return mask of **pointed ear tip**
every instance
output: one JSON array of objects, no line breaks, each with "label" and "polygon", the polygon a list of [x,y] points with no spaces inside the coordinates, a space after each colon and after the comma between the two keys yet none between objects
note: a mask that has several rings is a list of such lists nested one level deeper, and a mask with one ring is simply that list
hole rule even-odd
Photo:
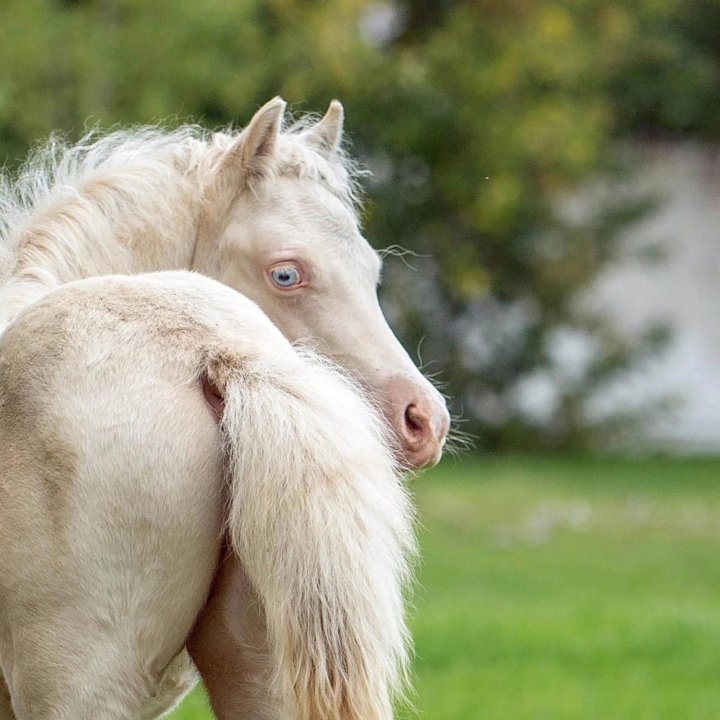
[{"label": "pointed ear tip", "polygon": [[328,113],[340,114],[344,114],[344,109],[342,103],[336,99],[332,99],[329,105]]},{"label": "pointed ear tip", "polygon": [[287,105],[286,101],[281,96],[276,96],[264,104],[256,113],[260,114],[270,113],[274,115],[277,114],[283,114]]}]

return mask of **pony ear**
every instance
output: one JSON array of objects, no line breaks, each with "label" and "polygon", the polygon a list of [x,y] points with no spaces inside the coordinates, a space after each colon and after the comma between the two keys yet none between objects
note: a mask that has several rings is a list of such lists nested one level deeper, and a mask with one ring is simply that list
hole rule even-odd
[{"label": "pony ear", "polygon": [[224,154],[218,173],[218,180],[226,185],[234,186],[237,191],[243,180],[256,176],[262,176],[265,165],[274,152],[281,129],[286,103],[281,97],[275,97],[260,108],[255,114],[250,122]]},{"label": "pony ear", "polygon": [[245,128],[220,155],[213,167],[209,181],[204,189],[204,200],[198,227],[198,234],[195,250],[195,258],[203,246],[214,241],[220,231],[225,212],[244,185],[264,176],[275,151],[282,124],[286,103],[281,97],[275,97],[260,108]]},{"label": "pony ear", "polygon": [[246,168],[250,167],[259,160],[269,157],[273,154],[281,128],[286,103],[281,97],[275,97],[260,108],[255,114],[241,136],[242,158],[242,163]]},{"label": "pony ear", "polygon": [[342,104],[337,100],[332,100],[326,113],[322,119],[315,125],[307,131],[306,138],[307,142],[314,146],[325,155],[329,156],[338,150],[342,137],[344,117],[344,112]]}]

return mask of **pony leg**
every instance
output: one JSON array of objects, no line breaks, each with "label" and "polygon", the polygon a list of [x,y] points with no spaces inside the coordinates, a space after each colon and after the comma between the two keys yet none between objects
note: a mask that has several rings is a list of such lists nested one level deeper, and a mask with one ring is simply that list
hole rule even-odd
[{"label": "pony leg", "polygon": [[[141,720],[154,720],[165,715],[177,706],[184,697],[198,683],[198,673],[188,653],[187,649],[183,649],[181,653],[174,658],[166,669],[160,681],[153,697],[142,706]],[[0,720],[4,720],[1,714]]]},{"label": "pony leg", "polygon": [[290,717],[281,700],[271,692],[272,678],[275,668],[267,639],[264,614],[240,561],[235,554],[229,554],[221,566],[207,605],[201,614],[188,642],[188,648],[204,681],[214,713],[219,720],[233,720],[241,717],[247,720],[282,720]]},{"label": "pony leg", "polygon": [[[155,720],[170,711],[179,704],[180,700],[194,687],[198,680],[197,672],[186,650],[183,650],[168,667],[161,681],[156,695],[142,707],[141,720]],[[17,720],[12,708],[10,694],[3,678],[0,674],[0,720]]]},{"label": "pony leg", "polygon": [[[198,683],[198,673],[186,649],[184,649],[167,667],[153,697],[142,706],[141,720],[155,720],[175,708],[187,693]],[[10,693],[3,676],[0,673],[0,720],[16,720],[16,716],[12,708]]]},{"label": "pony leg", "polygon": [[26,627],[17,641],[12,673],[13,699],[17,720],[136,720],[140,715],[141,708],[150,695],[151,679],[138,667],[132,654],[123,651],[125,638],[114,633],[88,632],[82,617],[69,611],[61,623],[37,621],[30,627]]},{"label": "pony leg", "polygon": [[15,720],[15,715],[12,709],[9,690],[1,672],[0,675],[0,720]]}]

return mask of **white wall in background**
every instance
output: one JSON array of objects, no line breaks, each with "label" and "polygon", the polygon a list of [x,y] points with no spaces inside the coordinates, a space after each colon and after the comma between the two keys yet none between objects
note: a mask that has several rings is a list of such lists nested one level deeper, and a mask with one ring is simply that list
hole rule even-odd
[{"label": "white wall in background", "polygon": [[[644,145],[631,150],[637,175],[637,188],[659,194],[664,199],[655,213],[628,234],[623,258],[605,272],[590,295],[592,305],[608,309],[621,329],[632,334],[656,320],[670,324],[674,338],[672,347],[663,359],[633,374],[626,383],[615,389],[613,401],[632,403],[643,395],[661,390],[670,392],[682,399],[682,405],[660,419],[648,432],[656,446],[674,445],[681,449],[704,451],[720,451],[720,148],[681,143]],[[664,258],[648,263],[645,249],[657,246]]]}]

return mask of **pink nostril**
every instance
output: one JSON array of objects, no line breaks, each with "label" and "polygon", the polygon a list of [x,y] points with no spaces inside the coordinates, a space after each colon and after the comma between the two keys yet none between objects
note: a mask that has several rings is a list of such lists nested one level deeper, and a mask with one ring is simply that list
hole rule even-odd
[{"label": "pink nostril", "polygon": [[404,415],[404,438],[407,445],[413,449],[417,449],[421,447],[428,441],[430,434],[430,417],[413,403],[406,408]]},{"label": "pink nostril", "polygon": [[417,383],[403,374],[389,376],[378,388],[383,392],[381,398],[385,416],[393,433],[395,457],[401,467],[417,469],[432,466],[439,461],[449,425],[449,417],[443,398],[427,383]]}]

